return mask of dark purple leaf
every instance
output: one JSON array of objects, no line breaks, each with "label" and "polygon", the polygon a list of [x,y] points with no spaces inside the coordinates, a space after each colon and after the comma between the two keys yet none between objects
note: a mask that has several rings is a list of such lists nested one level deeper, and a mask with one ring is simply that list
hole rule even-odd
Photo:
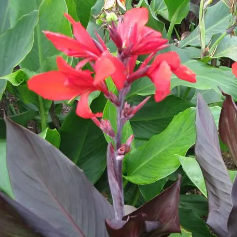
[{"label": "dark purple leaf", "polygon": [[237,165],[237,108],[231,96],[222,92],[224,96],[226,96],[221,112],[219,124],[219,132],[222,140],[228,147],[230,151],[232,157],[236,165]]},{"label": "dark purple leaf", "polygon": [[171,233],[180,233],[179,217],[178,212],[179,196],[181,177],[179,177],[179,180],[174,184],[163,192],[158,196],[151,200],[135,211],[128,215],[124,217],[123,216],[123,220],[106,220],[106,224],[110,237],[147,237],[151,236],[154,237],[165,236]]},{"label": "dark purple leaf", "polygon": [[232,188],[231,198],[232,198],[233,207],[230,214],[228,221],[228,237],[236,237],[237,235],[237,179],[236,177]]},{"label": "dark purple leaf", "polygon": [[75,237],[104,237],[108,236],[104,222],[105,219],[114,217],[112,206],[108,202],[90,183],[82,171],[58,150],[46,141],[35,134],[16,124],[8,119],[6,119],[7,129],[7,163],[11,182],[16,201],[20,203],[40,218],[44,220],[50,225],[66,236]]},{"label": "dark purple leaf", "polygon": [[208,193],[208,197],[209,213],[207,223],[218,236],[227,237],[227,222],[232,206],[231,198],[230,196],[232,185],[230,178],[222,157],[219,144],[219,140],[216,126],[212,115],[206,103],[199,93],[198,98],[196,121],[197,138],[196,143],[195,151],[197,160],[201,168],[204,175]]},{"label": "dark purple leaf", "polygon": [[48,223],[41,219],[24,207],[4,194],[0,193],[0,236],[3,237],[14,236],[21,237],[44,237],[42,236],[49,237],[67,237],[59,232],[54,228],[48,224]]}]

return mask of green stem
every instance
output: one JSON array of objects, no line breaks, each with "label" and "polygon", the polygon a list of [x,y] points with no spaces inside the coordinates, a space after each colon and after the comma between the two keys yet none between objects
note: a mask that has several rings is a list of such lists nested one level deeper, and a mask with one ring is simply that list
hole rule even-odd
[{"label": "green stem", "polygon": [[171,35],[173,31],[174,27],[175,26],[174,21],[171,21],[168,31],[166,39],[167,38],[169,41],[171,39]]},{"label": "green stem", "polygon": [[140,192],[138,186],[137,188],[132,204],[132,205],[134,208],[139,198],[139,196]]},{"label": "green stem", "polygon": [[44,108],[43,99],[42,97],[38,96],[39,106],[40,113],[41,119],[41,126],[43,132],[47,127],[46,116]]},{"label": "green stem", "polygon": [[176,28],[174,26],[174,30],[176,34],[178,40],[180,41],[181,39],[178,32]]},{"label": "green stem", "polygon": [[201,0],[200,4],[199,17],[199,26],[200,36],[201,52],[201,58],[203,58],[205,53],[205,30],[204,13],[204,4],[205,0]]},{"label": "green stem", "polygon": [[[47,127],[47,116],[44,107],[43,98],[40,96],[38,96],[39,106],[40,115],[41,119],[41,128],[43,132]],[[42,66],[43,62],[42,43],[41,45],[41,35],[39,23],[38,23],[36,27],[36,33],[38,48],[39,64],[40,68]]]},{"label": "green stem", "polygon": [[221,42],[219,41],[223,41],[222,40],[227,34],[225,31],[214,43],[211,47],[209,51],[210,51],[210,54],[212,54],[212,51],[213,53],[219,43]]}]

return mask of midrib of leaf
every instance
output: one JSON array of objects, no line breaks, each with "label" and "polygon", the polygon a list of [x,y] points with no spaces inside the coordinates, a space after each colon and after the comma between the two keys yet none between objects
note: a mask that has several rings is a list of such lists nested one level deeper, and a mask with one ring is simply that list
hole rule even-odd
[{"label": "midrib of leaf", "polygon": [[[227,17],[222,18],[222,20],[218,22],[218,23],[213,25],[210,27],[206,29],[206,33],[207,33],[218,25],[224,21],[231,16],[229,15],[225,16]],[[192,37],[189,41],[184,44],[181,44],[181,46],[182,48],[186,46],[191,42],[199,38],[199,35],[194,36],[196,37]]]},{"label": "midrib of leaf", "polygon": [[[58,205],[58,206],[62,212],[63,212],[74,228],[76,232],[80,234],[84,237],[86,237],[84,233],[82,231],[78,226],[77,223],[76,223],[68,212],[61,204],[51,191],[38,175],[36,174],[34,169],[32,167],[31,169],[32,171],[39,180],[42,185],[43,186],[45,187],[51,197]],[[32,142],[24,132],[23,135],[29,143],[34,149],[34,144]],[[19,166],[18,167],[21,171],[25,173],[22,169],[21,170]],[[55,159],[56,161],[58,160],[56,159]],[[63,175],[63,172],[62,173]]]},{"label": "midrib of leaf", "polygon": [[88,123],[86,127],[86,129],[82,139],[82,141],[80,141],[81,145],[80,144],[79,149],[75,158],[74,160],[73,158],[73,161],[76,165],[78,163],[79,159],[80,156],[82,151],[83,147],[87,134],[88,130],[89,130],[90,124]]},{"label": "midrib of leaf", "polygon": [[5,24],[6,20],[10,7],[10,3],[8,0],[8,4],[6,9],[4,18],[2,24],[2,26],[0,31],[1,33],[3,29]]},{"label": "midrib of leaf", "polygon": [[[144,166],[149,162],[162,153],[175,143],[184,137],[186,137],[186,133],[187,133],[192,129],[191,127],[187,130],[186,131],[185,135],[183,132],[183,136],[182,136],[170,143],[166,146],[163,146],[162,149],[161,149],[154,155],[150,158],[147,159],[142,163],[138,166],[137,167],[134,171],[133,169],[133,172],[128,175],[130,176],[136,172],[143,166]],[[165,134],[165,130],[163,133],[161,133],[161,138],[162,136],[162,135],[165,136],[163,134]]]}]

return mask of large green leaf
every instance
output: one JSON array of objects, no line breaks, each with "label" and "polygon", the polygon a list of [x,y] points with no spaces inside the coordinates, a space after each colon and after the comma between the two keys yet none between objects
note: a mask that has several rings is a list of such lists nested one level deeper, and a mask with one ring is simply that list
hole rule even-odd
[{"label": "large green leaf", "polygon": [[[33,41],[33,31],[38,19],[38,11],[34,11],[29,14],[22,17],[13,28],[9,29],[3,33],[0,37],[0,46],[1,50],[0,57],[0,76],[8,75],[13,69],[16,66],[21,62],[30,51],[32,47]],[[3,92],[6,86],[6,81],[0,81],[0,91]],[[0,97],[1,98],[2,92]]]},{"label": "large green leaf", "polygon": [[169,235],[169,237],[192,237],[193,236],[191,232],[186,231],[185,229],[181,228],[181,234],[176,234],[178,233]]},{"label": "large green leaf", "polygon": [[25,1],[19,0],[8,0],[10,5],[10,21],[12,26],[14,26],[20,18],[24,15],[28,14],[33,11],[36,10],[38,10],[40,5],[42,1],[43,0],[23,0]]},{"label": "large green leaf", "polygon": [[[172,77],[171,86],[172,89],[177,86],[182,85],[195,88],[201,90],[207,90],[211,89],[215,90],[219,94],[221,94],[219,87],[224,91],[232,96],[237,101],[237,83],[236,79],[232,73],[230,68],[225,68],[225,71],[212,67],[200,62],[193,60],[188,61],[183,63],[196,73],[197,77],[197,83],[190,83],[186,81],[180,79],[173,75]],[[155,90],[154,84],[147,78],[142,78],[135,81],[132,86],[131,90],[128,96],[129,97],[136,95],[142,95],[142,96],[154,94]],[[228,76],[230,75],[226,73],[229,72],[233,76]]]},{"label": "large green leaf", "polygon": [[[231,14],[229,13],[229,9],[224,3],[220,1],[220,2],[209,8],[208,9],[205,15],[205,32],[206,44],[210,41],[212,36],[218,33],[223,33],[229,26],[229,22],[231,18]],[[180,47],[184,47],[188,45],[196,46],[200,46],[200,38],[199,27],[197,27],[189,36],[180,42]]]},{"label": "large green leaf", "polygon": [[180,24],[182,20],[186,17],[189,11],[189,4],[188,4],[190,0],[174,0],[176,1],[170,0],[164,0],[165,3],[167,7],[169,15],[169,20],[174,24]]},{"label": "large green leaf", "polygon": [[[172,81],[172,88],[179,85],[184,85],[189,87],[193,87],[201,90],[214,89],[217,93],[221,94],[220,90],[218,89],[220,88],[227,93],[231,95],[236,101],[237,97],[237,82],[233,75],[233,77],[231,77],[227,76],[221,69],[215,68],[194,60],[189,61],[184,64],[187,66],[195,72],[197,76],[197,82],[195,83],[191,83],[175,78]],[[226,70],[231,71],[231,68]]]},{"label": "large green leaf", "polygon": [[207,196],[207,192],[203,175],[200,167],[195,158],[179,156],[179,159],[183,169],[189,178],[195,185],[203,194],[206,198]]},{"label": "large green leaf", "polygon": [[77,14],[79,18],[80,21],[85,28],[87,27],[90,17],[91,9],[94,5],[96,2],[96,0],[76,0],[75,2]]},{"label": "large green leaf", "polygon": [[14,196],[11,185],[8,173],[6,161],[6,140],[2,139],[0,139],[0,174],[0,190],[2,191],[11,197],[14,198]]},{"label": "large green leaf", "polygon": [[[154,101],[154,98],[149,99],[149,100],[135,116],[131,119],[131,123],[136,139],[148,140],[154,135],[156,135],[164,130],[168,125],[171,121],[174,116],[188,108],[192,106],[193,104],[183,99],[171,95],[164,100],[158,103]],[[138,97],[139,98],[130,98],[134,102],[138,102],[142,99]]]},{"label": "large green leaf", "polygon": [[149,19],[147,25],[148,26],[158,31],[162,32],[164,28],[164,24],[157,18],[156,13],[152,10],[150,5],[149,4],[147,0],[144,0],[142,4],[142,7],[144,7],[148,9],[149,11]]},{"label": "large green leaf", "polygon": [[1,5],[0,10],[0,35],[7,29],[10,27],[9,10],[10,9],[9,6],[9,0],[0,0],[0,7]]},{"label": "large green leaf", "polygon": [[148,184],[154,182],[167,176],[175,171],[179,167],[180,163],[178,158],[175,154],[184,155],[187,151],[195,142],[195,127],[194,123],[195,115],[195,110],[190,108],[181,113],[176,115],[168,127],[160,134],[153,136],[150,140],[140,147],[132,151],[128,156],[126,160],[127,170],[127,174],[126,178],[132,182],[139,184]]},{"label": "large green leaf", "polygon": [[[71,29],[70,25],[66,19],[63,14],[67,12],[67,8],[65,0],[43,0],[39,8],[39,21],[35,29],[34,45],[31,51],[24,60],[21,64],[21,66],[28,69],[33,71],[37,71],[43,64],[45,60],[49,57],[59,54],[59,52],[53,45],[45,36],[42,31],[50,31],[60,33],[71,36]],[[19,0],[24,6],[24,0]]]},{"label": "large green leaf", "polygon": [[[73,108],[67,116],[60,130],[61,140],[60,150],[72,160],[76,164],[83,170],[91,182],[94,183],[99,179],[103,172],[106,166],[106,157],[107,143],[105,139],[102,131],[89,119],[84,119],[77,116]],[[92,111],[95,106],[96,107],[102,106],[97,104],[102,102],[99,98],[99,101],[93,105],[94,101],[92,104]]]},{"label": "large green leaf", "polygon": [[186,230],[191,232],[193,237],[214,237],[215,235],[210,233],[210,232],[208,228],[203,219],[198,216],[192,209],[179,208],[179,213],[181,226],[186,229]]},{"label": "large green leaf", "polygon": [[227,35],[218,45],[214,55],[211,57],[216,58],[227,57],[233,59],[231,60],[237,61],[237,53],[236,55],[237,47],[237,37],[235,36],[233,36]]},{"label": "large green leaf", "polygon": [[[32,110],[30,110],[28,111],[22,112],[22,113],[11,116],[10,117],[13,121],[21,125],[26,126],[28,122],[34,118],[37,114],[37,112]],[[6,138],[6,126],[3,118],[0,118],[0,139]]]}]

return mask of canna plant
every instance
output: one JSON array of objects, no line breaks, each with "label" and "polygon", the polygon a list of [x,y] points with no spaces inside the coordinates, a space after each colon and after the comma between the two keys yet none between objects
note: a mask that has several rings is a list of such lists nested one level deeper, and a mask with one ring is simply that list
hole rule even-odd
[{"label": "canna plant", "polygon": [[[231,181],[221,153],[219,142],[218,132],[212,115],[206,103],[200,94],[198,100],[196,121],[197,137],[196,146],[195,148],[196,158],[202,170],[205,179],[208,195],[209,215],[208,213],[207,223],[216,235],[220,237],[232,237],[237,236],[236,220],[237,212],[237,177],[232,185]],[[237,108],[231,96],[227,94],[223,93],[226,98],[223,104],[220,117],[219,126],[219,132],[222,139],[228,147],[236,165],[237,123],[236,119],[237,117]],[[232,67],[234,75],[236,73],[236,62]]]},{"label": "canna plant", "polygon": [[[64,15],[72,25],[75,38],[52,32],[44,32],[45,36],[53,43],[55,47],[69,57],[80,58],[79,62],[74,68],[61,57],[57,57],[57,70],[39,74],[32,77],[28,82],[28,88],[46,99],[57,101],[62,100],[78,100],[76,114],[85,119],[91,119],[102,131],[108,137],[107,160],[107,174],[113,202],[113,206],[92,186],[80,169],[55,148],[44,140],[6,118],[7,132],[7,162],[14,200],[1,193],[0,204],[0,232],[2,237],[13,236],[23,232],[22,236],[39,236],[52,237],[56,236],[85,237],[109,236],[114,237],[124,237],[167,236],[171,233],[180,233],[180,228],[178,212],[179,194],[181,178],[158,196],[131,213],[127,213],[124,203],[123,182],[123,162],[125,155],[129,153],[132,148],[134,136],[132,135],[123,143],[123,129],[125,125],[142,107],[149,100],[149,96],[136,106],[132,106],[126,102],[126,96],[129,92],[133,82],[145,76],[149,78],[155,86],[155,101],[159,102],[170,94],[170,84],[172,72],[180,79],[190,82],[196,82],[196,75],[188,68],[181,64],[178,54],[174,52],[160,53],[160,51],[168,46],[167,41],[160,33],[146,26],[149,14],[147,8],[135,8],[126,12],[124,16],[119,18],[118,22],[113,22],[109,27],[110,36],[117,49],[116,53],[112,54],[100,36],[96,33],[97,39],[93,39],[80,23],[67,14]],[[102,93],[108,101],[117,108],[116,129],[110,124],[116,122],[104,119],[102,113],[91,111],[90,106],[91,94],[96,91]],[[146,56],[140,65],[136,67],[137,59],[142,55]],[[116,89],[111,89],[111,81]]]}]

